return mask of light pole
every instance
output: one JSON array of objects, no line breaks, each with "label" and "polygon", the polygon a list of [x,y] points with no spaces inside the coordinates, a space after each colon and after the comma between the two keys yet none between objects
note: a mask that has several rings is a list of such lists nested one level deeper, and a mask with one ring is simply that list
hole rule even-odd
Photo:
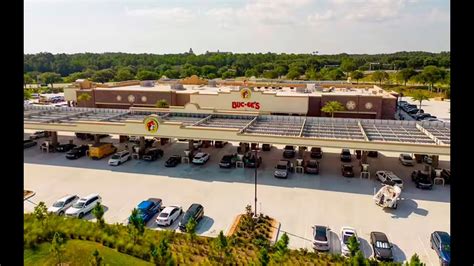
[{"label": "light pole", "polygon": [[255,198],[254,196],[255,204],[254,216],[256,219],[257,215],[257,167],[259,162],[258,159],[258,152],[256,148],[255,151],[255,170],[254,174],[255,186]]}]

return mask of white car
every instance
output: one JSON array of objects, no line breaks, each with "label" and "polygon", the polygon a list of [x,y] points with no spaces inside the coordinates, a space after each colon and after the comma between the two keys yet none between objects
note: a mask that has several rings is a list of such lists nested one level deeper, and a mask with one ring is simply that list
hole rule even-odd
[{"label": "white car", "polygon": [[60,215],[64,215],[65,211],[73,205],[80,198],[76,195],[68,195],[59,199],[50,206],[47,211],[54,214]]},{"label": "white car", "polygon": [[182,212],[182,207],[178,206],[167,206],[160,212],[156,219],[156,221],[157,225],[164,226],[168,226],[172,225],[174,221],[178,220],[178,219]]},{"label": "white car", "polygon": [[399,159],[402,165],[409,166],[414,166],[416,162],[410,154],[400,154]]},{"label": "white car", "polygon": [[343,255],[345,256],[349,256],[350,254],[349,247],[348,249],[349,238],[353,236],[356,238],[358,243],[360,243],[360,241],[357,235],[357,233],[355,229],[351,227],[345,226],[341,228],[341,250]]},{"label": "white car", "polygon": [[121,164],[131,159],[131,155],[129,151],[125,150],[126,151],[121,151],[116,153],[109,159],[108,164],[112,166],[116,166]]},{"label": "white car", "polygon": [[312,227],[313,231],[313,248],[318,251],[329,251],[331,245],[330,228],[326,226],[316,225]]},{"label": "white car", "polygon": [[[390,171],[386,171],[382,170],[384,171],[378,171],[376,172],[376,176],[381,182],[385,184],[396,185],[402,189],[403,189],[403,180],[401,179],[392,172]],[[395,184],[390,184],[393,182]]]},{"label": "white car", "polygon": [[210,154],[201,152],[198,152],[193,158],[192,163],[195,164],[204,164],[209,160],[210,156]]},{"label": "white car", "polygon": [[66,216],[71,217],[76,217],[81,218],[86,214],[92,210],[97,204],[97,203],[102,201],[101,197],[97,194],[92,194],[80,199],[75,203],[68,209],[65,211]]}]

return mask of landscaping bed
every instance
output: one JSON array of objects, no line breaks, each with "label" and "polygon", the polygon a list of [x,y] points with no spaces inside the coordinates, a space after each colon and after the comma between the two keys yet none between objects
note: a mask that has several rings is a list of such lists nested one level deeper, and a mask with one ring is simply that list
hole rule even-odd
[{"label": "landscaping bed", "polygon": [[35,194],[35,192],[28,190],[24,190],[24,200],[26,200],[34,196]]}]

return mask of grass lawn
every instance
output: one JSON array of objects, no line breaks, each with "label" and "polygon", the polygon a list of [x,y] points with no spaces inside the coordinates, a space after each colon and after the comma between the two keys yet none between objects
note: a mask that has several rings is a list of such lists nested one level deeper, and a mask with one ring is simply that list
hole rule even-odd
[{"label": "grass lawn", "polygon": [[[99,251],[100,255],[103,259],[103,262],[109,265],[153,265],[153,264],[125,254],[120,253],[115,250],[94,242],[79,240],[68,240],[65,246],[65,250],[62,261],[72,266],[75,265],[89,265],[89,261],[95,249]],[[57,263],[56,259],[50,251],[50,243],[44,243],[39,245],[37,249],[35,250],[28,249],[24,250],[24,265],[54,265]]]}]

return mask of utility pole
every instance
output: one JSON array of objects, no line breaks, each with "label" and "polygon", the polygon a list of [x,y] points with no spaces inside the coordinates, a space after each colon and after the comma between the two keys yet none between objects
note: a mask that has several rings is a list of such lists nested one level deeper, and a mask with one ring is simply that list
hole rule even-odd
[{"label": "utility pole", "polygon": [[258,151],[255,147],[255,170],[254,174],[255,186],[255,196],[254,201],[255,199],[255,205],[254,216],[256,219],[257,215],[257,167],[259,162],[258,159]]}]

